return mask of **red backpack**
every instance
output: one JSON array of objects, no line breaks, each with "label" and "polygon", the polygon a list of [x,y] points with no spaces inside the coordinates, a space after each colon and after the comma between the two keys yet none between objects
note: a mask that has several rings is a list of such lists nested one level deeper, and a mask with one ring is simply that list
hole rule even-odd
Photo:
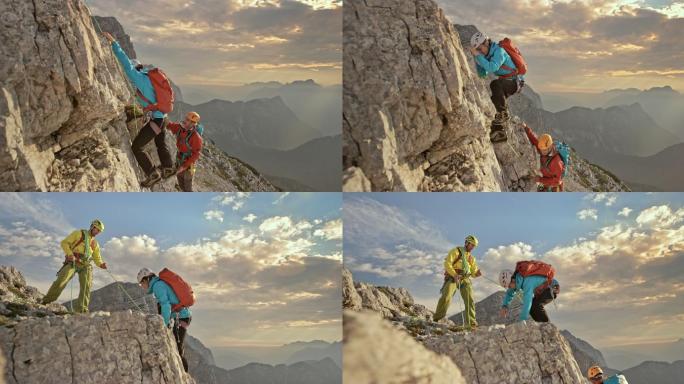
[{"label": "red backpack", "polygon": [[174,93],[170,82],[164,72],[158,68],[152,68],[147,73],[155,92],[157,103],[153,104],[137,89],[137,95],[149,105],[144,108],[145,112],[158,110],[163,113],[170,113],[173,111],[174,97]]},{"label": "red backpack", "polygon": [[517,46],[512,42],[512,40],[507,37],[499,42],[499,45],[508,53],[511,58],[517,69],[515,70],[505,65],[503,65],[500,67],[506,70],[513,71],[509,74],[505,75],[499,77],[510,77],[516,75],[522,75],[526,74],[527,70],[527,66],[526,62]]},{"label": "red backpack", "polygon": [[178,275],[167,268],[165,268],[158,274],[159,278],[170,286],[176,295],[179,301],[179,303],[172,306],[172,312],[178,312],[183,308],[192,306],[195,302],[195,296],[191,286]]},{"label": "red backpack", "polygon": [[530,261],[521,261],[516,263],[515,272],[524,277],[535,275],[540,276],[544,276],[548,279],[546,282],[535,289],[535,295],[539,295],[544,290],[548,288],[552,283],[555,273],[554,267],[549,264],[535,260]]}]

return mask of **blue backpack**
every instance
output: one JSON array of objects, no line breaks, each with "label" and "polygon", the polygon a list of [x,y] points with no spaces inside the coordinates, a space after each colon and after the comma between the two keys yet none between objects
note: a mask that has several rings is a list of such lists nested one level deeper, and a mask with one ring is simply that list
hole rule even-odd
[{"label": "blue backpack", "polygon": [[[184,153],[183,153],[179,156],[181,157],[180,162],[183,163],[186,159],[192,155],[192,151],[190,148],[190,138],[196,133],[200,135],[200,137],[203,137],[203,132],[204,128],[202,124],[201,123],[196,126],[196,127],[190,134],[185,137],[185,147],[189,150]],[[176,135],[177,139],[180,137],[181,130],[179,129]]]},{"label": "blue backpack", "polygon": [[[571,152],[570,148],[566,143],[557,141],[554,144],[557,152],[561,159],[564,165],[563,171],[561,176],[564,178],[567,173],[571,163],[570,156],[570,152]],[[548,168],[550,164],[554,157],[550,157],[546,163],[544,167]]]}]

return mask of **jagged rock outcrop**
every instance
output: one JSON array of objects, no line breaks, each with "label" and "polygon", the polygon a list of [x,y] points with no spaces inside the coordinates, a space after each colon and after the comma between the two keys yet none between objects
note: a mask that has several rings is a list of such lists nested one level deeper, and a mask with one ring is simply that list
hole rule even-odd
[{"label": "jagged rock outcrop", "polygon": [[[120,191],[134,191],[139,189],[133,166],[134,161],[130,152],[130,139],[120,113],[131,95],[111,53],[101,42],[93,26],[89,12],[81,0],[29,2],[18,0],[10,0],[0,3],[0,14],[4,15],[0,28],[0,54],[5,58],[0,67],[0,189],[7,191],[115,190]],[[109,140],[113,137],[118,138],[114,144]],[[75,156],[86,152],[87,156]]]},{"label": "jagged rock outcrop", "polygon": [[10,384],[31,383],[161,383],[190,384],[195,382],[184,371],[172,334],[165,328],[160,317],[131,311],[101,312],[79,315],[65,315],[66,308],[56,303],[46,306],[38,303],[42,296],[35,288],[27,286],[23,277],[14,267],[1,266],[0,271],[1,308],[13,311],[12,316],[3,310],[4,324],[0,328],[0,353],[6,361],[4,376],[5,381]]},{"label": "jagged rock outcrop", "polygon": [[430,351],[403,332],[396,329],[377,315],[372,313],[361,313],[345,310],[343,322],[344,342],[343,354],[344,352],[343,368],[345,381],[353,383],[367,383],[390,384],[408,383],[425,384],[463,384],[467,383],[461,375],[459,368],[448,358]]},{"label": "jagged rock outcrop", "polygon": [[115,17],[107,16],[101,16],[93,15],[92,18],[98,32],[108,32],[118,41],[121,47],[129,58],[136,59],[137,55],[130,36],[125,31],[123,27]]},{"label": "jagged rock outcrop", "polygon": [[364,283],[354,283],[351,272],[347,268],[343,268],[343,307],[349,309],[355,310],[366,309],[380,313],[385,318],[390,319],[404,317],[417,317],[423,319],[431,319],[433,312],[429,310],[423,305],[415,303],[412,297],[406,289],[402,288],[384,287],[380,287]]},{"label": "jagged rock outcrop", "polygon": [[[406,332],[428,349],[449,357],[459,369],[466,383],[486,384],[553,383],[575,384],[583,382],[582,374],[574,358],[570,346],[553,323],[518,322],[508,325],[481,326],[476,332],[463,333],[457,327],[443,326],[420,317],[406,317],[396,316],[386,323]],[[346,347],[347,343],[364,344],[367,351],[376,348],[383,350],[381,344],[388,341],[376,336],[377,332],[364,331],[347,334],[347,326],[345,322],[345,378],[347,374],[347,360],[352,358]],[[354,283],[350,273],[348,279],[359,291],[359,286],[368,291],[380,288],[362,283]],[[405,290],[395,289],[388,292],[401,292],[400,296],[403,300],[411,296]],[[354,328],[375,327],[375,324],[365,325],[356,323]],[[378,371],[375,375],[391,375],[385,371]],[[370,303],[362,302],[362,307],[371,308]],[[344,296],[343,303],[352,302]],[[360,383],[373,382],[372,380],[361,380]],[[363,355],[364,351],[360,351],[362,358],[370,358]],[[387,319],[382,310],[378,312]]]},{"label": "jagged rock outcrop", "polygon": [[[475,303],[477,323],[481,326],[487,326],[499,324],[503,324],[507,325],[517,322],[519,317],[521,303],[518,295],[515,297],[509,306],[510,311],[508,317],[502,318],[499,313],[505,295],[505,291],[497,291],[484,299]],[[451,320],[458,324],[462,323],[462,312],[460,312],[450,317]]]},{"label": "jagged rock outcrop", "polygon": [[568,342],[572,350],[574,356],[582,372],[587,372],[590,367],[594,365],[598,365],[602,367],[605,373],[609,374],[608,366],[601,352],[584,340],[578,338],[568,331],[564,330],[560,332]]}]

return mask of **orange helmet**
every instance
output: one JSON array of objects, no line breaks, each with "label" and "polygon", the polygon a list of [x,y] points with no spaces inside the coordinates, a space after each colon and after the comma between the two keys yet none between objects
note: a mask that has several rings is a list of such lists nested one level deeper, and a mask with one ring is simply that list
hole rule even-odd
[{"label": "orange helmet", "polygon": [[595,378],[596,376],[600,374],[602,375],[603,373],[602,369],[598,366],[595,365],[595,366],[590,367],[588,370],[587,377],[590,379]]},{"label": "orange helmet", "polygon": [[546,150],[550,149],[553,144],[553,142],[552,137],[548,134],[544,134],[539,137],[537,145],[537,148],[542,151],[546,151]]},{"label": "orange helmet", "polygon": [[199,123],[200,119],[200,115],[197,113],[193,111],[191,111],[186,114],[185,118],[189,121],[193,122],[195,124]]}]

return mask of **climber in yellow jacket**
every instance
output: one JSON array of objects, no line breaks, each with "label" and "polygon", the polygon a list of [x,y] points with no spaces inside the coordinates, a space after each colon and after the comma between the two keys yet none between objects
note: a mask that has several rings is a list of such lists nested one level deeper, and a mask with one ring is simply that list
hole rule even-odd
[{"label": "climber in yellow jacket", "polygon": [[65,254],[65,260],[63,265],[57,273],[57,278],[51,286],[42,301],[42,304],[47,304],[53,302],[58,299],[62,291],[73,277],[78,272],[80,285],[78,298],[76,304],[75,312],[83,313],[87,313],[90,299],[92,283],[92,262],[102,269],[107,269],[107,265],[102,259],[99,244],[94,238],[104,230],[104,225],[101,220],[96,219],[92,221],[91,225],[89,230],[78,230],[74,231],[61,242],[61,246]]},{"label": "climber in yellow jacket", "polygon": [[471,253],[474,248],[478,245],[478,239],[474,236],[470,235],[466,237],[464,246],[452,249],[448,254],[444,262],[445,274],[445,279],[441,291],[440,289],[441,296],[438,302],[436,310],[433,316],[433,321],[438,321],[445,317],[451,301],[452,297],[458,288],[465,304],[464,321],[464,325],[466,329],[473,330],[477,328],[475,308],[471,278],[482,276],[475,258]]}]

